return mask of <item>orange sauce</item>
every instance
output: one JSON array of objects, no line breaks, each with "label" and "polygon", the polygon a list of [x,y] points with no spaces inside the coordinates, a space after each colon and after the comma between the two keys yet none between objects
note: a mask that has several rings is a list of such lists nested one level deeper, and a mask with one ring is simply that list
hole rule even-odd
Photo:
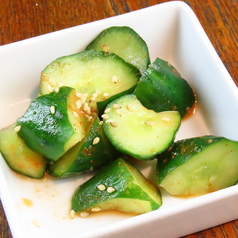
[{"label": "orange sauce", "polygon": [[196,113],[197,107],[197,101],[195,101],[195,102],[191,108],[190,108],[182,119],[182,120],[186,120],[191,117]]},{"label": "orange sauce", "polygon": [[22,202],[23,202],[25,206],[30,207],[32,207],[33,206],[33,202],[29,199],[25,198],[22,198]]}]

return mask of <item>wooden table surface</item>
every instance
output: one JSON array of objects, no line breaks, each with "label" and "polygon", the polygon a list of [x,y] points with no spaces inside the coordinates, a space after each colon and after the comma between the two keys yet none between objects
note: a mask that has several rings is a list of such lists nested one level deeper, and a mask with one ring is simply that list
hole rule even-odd
[{"label": "wooden table surface", "polygon": [[[80,0],[6,0],[0,2],[0,45],[6,44],[28,38],[58,30],[109,17],[125,13],[168,1],[156,0]],[[197,16],[216,50],[237,86],[238,84],[238,20],[237,16],[238,4],[238,0],[186,0],[185,2],[191,7]],[[187,238],[204,237],[226,237],[233,238],[238,237],[238,219],[231,222],[187,236]],[[0,201],[0,238],[12,238],[11,233]]]}]

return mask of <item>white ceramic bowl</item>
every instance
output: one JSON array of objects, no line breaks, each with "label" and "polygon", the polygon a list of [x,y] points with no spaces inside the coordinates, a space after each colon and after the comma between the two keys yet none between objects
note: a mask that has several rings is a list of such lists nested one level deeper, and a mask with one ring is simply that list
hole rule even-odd
[{"label": "white ceramic bowl", "polygon": [[[193,87],[197,95],[198,105],[195,115],[184,121],[176,139],[207,134],[221,135],[231,139],[238,140],[238,90],[215,51],[193,12],[184,2],[169,2],[115,17],[67,29],[0,47],[0,70],[1,74],[0,89],[0,129],[11,124],[24,113],[31,99],[35,98],[37,94],[40,75],[41,70],[55,58],[81,51],[101,30],[114,25],[127,25],[135,29],[144,39],[148,44],[152,62],[157,57],[169,61]],[[159,209],[149,213],[133,217],[110,212],[87,218],[69,219],[70,199],[77,186],[89,178],[90,174],[59,180],[46,179],[42,181],[17,177],[8,167],[1,156],[0,158],[0,195],[9,223],[14,238],[21,238],[56,237],[61,238],[84,237],[141,237],[163,237],[179,237],[191,233],[238,218],[238,192],[237,185],[217,192],[194,198],[181,199],[172,197],[163,192],[164,205]],[[146,166],[142,171],[146,176],[154,169],[152,161],[152,166]],[[34,225],[34,221],[38,222],[39,226]]]}]

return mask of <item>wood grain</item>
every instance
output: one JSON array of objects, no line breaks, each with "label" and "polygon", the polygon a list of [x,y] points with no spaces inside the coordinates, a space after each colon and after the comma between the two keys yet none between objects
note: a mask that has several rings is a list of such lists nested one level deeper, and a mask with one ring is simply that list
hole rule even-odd
[{"label": "wood grain", "polygon": [[[0,2],[0,44],[2,45],[55,31],[74,26],[125,13],[168,1],[150,0],[80,0],[20,0],[16,1],[6,0]],[[201,1],[195,0],[184,0],[194,11],[217,52],[237,86],[238,84],[238,55],[237,51],[238,47],[238,21],[237,14],[238,4],[237,0],[222,0],[218,1],[210,0]],[[235,221],[187,236],[187,238],[199,238],[226,237],[233,238],[238,237],[238,220]],[[0,204],[0,238],[11,238],[11,234],[8,225],[1,203]]]}]

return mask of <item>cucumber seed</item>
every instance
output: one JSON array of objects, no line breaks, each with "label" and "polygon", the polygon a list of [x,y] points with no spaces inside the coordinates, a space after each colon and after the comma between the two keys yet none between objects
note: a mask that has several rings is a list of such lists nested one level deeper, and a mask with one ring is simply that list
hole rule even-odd
[{"label": "cucumber seed", "polygon": [[145,124],[149,126],[154,126],[156,124],[152,121],[146,121]]},{"label": "cucumber seed", "polygon": [[103,114],[101,117],[104,119],[109,119],[109,115],[107,114]]},{"label": "cucumber seed", "polygon": [[109,113],[111,109],[112,108],[108,108],[103,112],[105,113]]},{"label": "cucumber seed", "polygon": [[117,104],[113,104],[112,108],[113,107],[115,109],[120,109],[121,107],[121,105]]},{"label": "cucumber seed", "polygon": [[113,76],[111,80],[114,84],[117,84],[118,80],[118,77],[117,76]]},{"label": "cucumber seed", "polygon": [[116,122],[110,122],[110,125],[113,127],[118,127],[118,123]]}]

